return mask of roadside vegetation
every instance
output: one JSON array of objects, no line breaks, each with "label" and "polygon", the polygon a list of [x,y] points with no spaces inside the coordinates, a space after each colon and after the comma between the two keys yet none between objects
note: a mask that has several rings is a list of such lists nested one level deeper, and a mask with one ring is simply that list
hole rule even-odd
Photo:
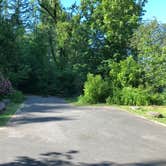
[{"label": "roadside vegetation", "polygon": [[79,102],[84,103],[89,103],[93,104],[101,102],[105,102],[108,104],[131,105],[164,105],[166,100],[166,95],[165,91],[166,83],[166,70],[165,66],[166,58],[166,26],[160,24],[156,21],[154,21],[143,25],[140,25],[136,32],[133,35],[131,39],[131,45],[137,49],[137,57],[130,55],[125,59],[118,62],[111,60],[106,61],[108,67],[108,71],[103,78],[99,75],[88,74],[88,78],[84,86],[84,94],[79,98]]},{"label": "roadside vegetation", "polygon": [[[166,125],[166,106],[142,106],[138,109],[134,110],[129,106],[119,106],[121,107],[117,107],[122,109],[128,111],[135,114],[146,118],[147,119],[161,123]],[[155,114],[158,116],[153,115],[153,113],[157,113],[159,114]]]},{"label": "roadside vegetation", "polygon": [[20,107],[20,103],[10,103],[3,112],[4,113],[0,113],[0,127],[4,127],[8,122],[10,119],[16,112],[19,108]]},{"label": "roadside vegetation", "polygon": [[11,82],[7,79],[5,79],[1,74],[0,76],[0,127],[2,127],[6,125],[9,120],[13,115],[17,111],[24,99],[24,95],[19,91],[15,90],[12,86]]}]

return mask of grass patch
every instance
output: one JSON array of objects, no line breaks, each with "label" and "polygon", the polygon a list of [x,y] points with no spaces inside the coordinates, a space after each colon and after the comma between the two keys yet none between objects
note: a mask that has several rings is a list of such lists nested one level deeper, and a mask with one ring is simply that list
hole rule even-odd
[{"label": "grass patch", "polygon": [[1,127],[5,126],[12,116],[13,115],[14,115],[19,108],[20,106],[20,104],[16,103],[10,103],[7,107],[5,111],[3,112],[5,113],[1,113],[0,116],[0,127]]},{"label": "grass patch", "polygon": [[[137,115],[139,115],[146,118],[150,120],[156,121],[161,123],[166,124],[166,106],[141,106],[140,109],[136,110],[132,110],[130,106],[118,106],[123,109],[124,109],[129,112],[133,113]],[[148,112],[157,112],[161,113],[164,117],[162,118],[155,118],[149,115],[148,116]]]}]

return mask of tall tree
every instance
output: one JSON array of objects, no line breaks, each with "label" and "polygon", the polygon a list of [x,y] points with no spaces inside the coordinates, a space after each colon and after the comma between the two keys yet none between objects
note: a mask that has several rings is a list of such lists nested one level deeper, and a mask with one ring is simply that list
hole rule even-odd
[{"label": "tall tree", "polygon": [[85,22],[89,27],[93,33],[92,34],[91,38],[91,42],[94,46],[98,47],[98,45],[103,45],[102,52],[102,53],[106,59],[108,58],[112,58],[117,59],[117,61],[126,57],[130,48],[129,45],[129,39],[132,36],[133,32],[138,26],[140,22],[141,17],[143,14],[143,7],[145,3],[145,0],[141,1],[131,0],[123,0],[125,1],[117,0],[107,0],[103,1],[99,0],[92,0],[94,1],[88,0],[82,0],[81,2],[82,18],[83,22]]},{"label": "tall tree", "polygon": [[162,24],[159,24],[155,19],[154,21],[147,23],[142,24],[137,30],[134,35],[132,39],[132,43],[131,44],[133,48],[137,50],[137,54],[139,63],[142,65],[142,69],[144,70],[145,74],[144,82],[145,82],[147,86],[151,87],[153,91],[163,91],[166,86],[166,70],[165,66],[166,62],[166,25]]}]

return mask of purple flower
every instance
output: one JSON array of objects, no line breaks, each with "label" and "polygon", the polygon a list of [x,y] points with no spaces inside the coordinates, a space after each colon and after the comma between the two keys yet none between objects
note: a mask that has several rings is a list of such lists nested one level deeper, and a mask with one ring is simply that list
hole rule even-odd
[{"label": "purple flower", "polygon": [[12,89],[13,89],[12,86],[11,82],[9,80],[2,77],[1,79],[0,77],[0,95],[6,95],[10,93],[11,93]]}]

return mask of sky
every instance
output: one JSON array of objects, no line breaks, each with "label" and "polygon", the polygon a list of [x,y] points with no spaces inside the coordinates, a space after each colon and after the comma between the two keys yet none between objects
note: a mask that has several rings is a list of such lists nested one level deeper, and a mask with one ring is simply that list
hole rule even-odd
[{"label": "sky", "polygon": [[80,0],[60,0],[63,5],[63,6],[68,7],[72,4],[76,2],[78,2],[79,4]]},{"label": "sky", "polygon": [[148,0],[149,2],[147,3],[145,8],[146,12],[146,13],[144,17],[145,20],[150,20],[154,18],[158,18],[156,19],[163,23],[166,23],[166,0]]},{"label": "sky", "polygon": [[[145,17],[144,15],[144,20],[151,20],[155,18],[157,18],[157,20],[163,23],[166,23],[166,0],[148,0],[148,3],[147,3],[145,8],[146,12]],[[61,0],[61,3],[66,7],[68,7],[75,2],[78,2],[79,4],[79,0]]]}]

